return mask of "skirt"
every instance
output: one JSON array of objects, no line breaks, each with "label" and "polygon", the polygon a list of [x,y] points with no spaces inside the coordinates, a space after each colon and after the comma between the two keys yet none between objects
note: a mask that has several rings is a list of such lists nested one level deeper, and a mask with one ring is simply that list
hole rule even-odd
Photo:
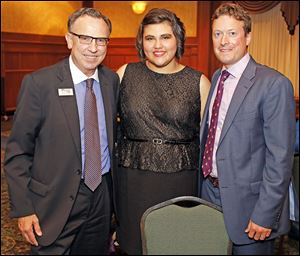
[{"label": "skirt", "polygon": [[117,180],[116,189],[117,237],[118,242],[122,251],[126,253],[135,255],[142,254],[142,245],[140,231],[140,221],[143,214],[149,207],[175,197],[182,196],[197,196],[197,170],[185,170],[173,173],[161,173],[136,169],[119,167],[116,176]]}]

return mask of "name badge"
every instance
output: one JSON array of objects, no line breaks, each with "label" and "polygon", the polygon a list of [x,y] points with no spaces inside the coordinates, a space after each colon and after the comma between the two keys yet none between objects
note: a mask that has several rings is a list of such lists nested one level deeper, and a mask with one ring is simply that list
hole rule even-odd
[{"label": "name badge", "polygon": [[62,88],[58,89],[58,95],[61,96],[73,96],[73,88]]}]

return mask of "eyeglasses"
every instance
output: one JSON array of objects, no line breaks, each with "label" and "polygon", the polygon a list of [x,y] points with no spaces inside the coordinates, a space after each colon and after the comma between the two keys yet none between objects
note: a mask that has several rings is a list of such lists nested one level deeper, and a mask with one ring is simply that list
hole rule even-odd
[{"label": "eyeglasses", "polygon": [[97,37],[99,38],[85,35],[80,35],[70,31],[69,33],[78,37],[79,38],[79,42],[82,44],[88,45],[91,44],[93,39],[95,39],[95,41],[98,47],[99,46],[106,46],[108,44],[109,40],[109,38],[99,37]]}]

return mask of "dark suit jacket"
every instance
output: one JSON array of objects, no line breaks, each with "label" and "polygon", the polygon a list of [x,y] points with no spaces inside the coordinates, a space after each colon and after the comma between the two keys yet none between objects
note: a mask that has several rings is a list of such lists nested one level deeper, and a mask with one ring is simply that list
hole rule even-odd
[{"label": "dark suit jacket", "polygon": [[[66,59],[54,65],[35,72],[24,77],[18,98],[17,107],[14,117],[14,124],[7,145],[6,157],[4,166],[8,183],[11,206],[11,217],[20,217],[34,214],[38,216],[43,234],[37,241],[43,246],[51,244],[58,236],[64,227],[74,202],[79,187],[82,169],[81,158],[81,148],[79,118],[74,87],[69,66],[69,61]],[[116,110],[119,85],[119,78],[115,73],[103,66],[99,66],[98,70],[104,104],[112,172],[114,171],[114,144],[116,128]],[[58,88],[72,88],[74,96],[59,96]]]},{"label": "dark suit jacket", "polygon": [[[294,145],[295,141],[295,106],[293,88],[289,80],[277,71],[257,63],[251,58],[236,87],[224,122],[216,155],[221,199],[225,223],[230,239],[237,244],[247,244],[252,242],[244,231],[250,219],[259,225],[273,229],[271,238],[287,232],[289,228],[288,195],[288,188],[291,176]],[[200,131],[201,153],[202,158],[208,132],[208,113],[212,95],[221,71],[217,70],[212,79],[212,86],[208,98]],[[200,175],[200,184],[204,176]]]}]

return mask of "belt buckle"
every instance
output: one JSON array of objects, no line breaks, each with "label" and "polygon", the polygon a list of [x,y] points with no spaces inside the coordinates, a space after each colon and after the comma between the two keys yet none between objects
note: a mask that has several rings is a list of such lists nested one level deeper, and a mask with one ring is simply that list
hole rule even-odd
[{"label": "belt buckle", "polygon": [[217,177],[213,182],[213,186],[215,187],[219,187],[219,182]]},{"label": "belt buckle", "polygon": [[213,185],[213,186],[218,188],[219,186],[219,182],[218,178],[210,176],[208,177],[211,182]]},{"label": "belt buckle", "polygon": [[159,145],[163,143],[163,140],[158,138],[155,138],[151,141],[155,144],[158,144]]}]

